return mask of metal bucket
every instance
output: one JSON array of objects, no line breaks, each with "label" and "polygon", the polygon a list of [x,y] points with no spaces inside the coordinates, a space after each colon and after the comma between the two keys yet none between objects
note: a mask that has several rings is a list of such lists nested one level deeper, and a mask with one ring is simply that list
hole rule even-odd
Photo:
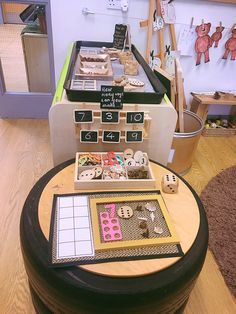
[{"label": "metal bucket", "polygon": [[203,130],[204,125],[202,119],[194,113],[185,109],[184,114],[184,133],[175,132],[172,144],[172,149],[173,157],[172,161],[168,163],[168,167],[176,172],[181,175],[185,174],[190,170],[200,137]]}]

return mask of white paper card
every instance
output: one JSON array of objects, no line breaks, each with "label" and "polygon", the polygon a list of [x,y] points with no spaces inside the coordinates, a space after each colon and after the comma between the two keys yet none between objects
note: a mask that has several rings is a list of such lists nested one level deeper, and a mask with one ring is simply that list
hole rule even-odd
[{"label": "white paper card", "polygon": [[72,258],[82,256],[94,256],[94,246],[92,234],[92,230],[89,204],[87,196],[58,196],[57,207],[57,259]]},{"label": "white paper card", "polygon": [[169,0],[163,0],[160,2],[161,6],[161,10],[162,18],[163,18],[165,23],[168,24],[174,24],[176,20],[175,9],[175,8],[172,2],[170,3],[169,4]]},{"label": "white paper card", "polygon": [[180,30],[178,41],[178,50],[179,50],[181,55],[184,56],[193,56],[195,52],[195,42],[197,38],[197,35],[195,31],[195,27],[191,27],[188,25],[183,25]]},{"label": "white paper card", "polygon": [[175,152],[175,150],[174,149],[170,149],[169,155],[168,158],[168,163],[172,163]]}]

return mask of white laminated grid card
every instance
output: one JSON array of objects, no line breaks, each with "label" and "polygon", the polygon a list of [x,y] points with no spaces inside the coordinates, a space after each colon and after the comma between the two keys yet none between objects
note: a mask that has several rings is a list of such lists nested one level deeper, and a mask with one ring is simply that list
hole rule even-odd
[{"label": "white laminated grid card", "polygon": [[57,259],[65,258],[69,258],[85,256],[94,256],[94,248],[92,232],[89,205],[89,201],[87,196],[61,196],[57,198],[57,240]]}]

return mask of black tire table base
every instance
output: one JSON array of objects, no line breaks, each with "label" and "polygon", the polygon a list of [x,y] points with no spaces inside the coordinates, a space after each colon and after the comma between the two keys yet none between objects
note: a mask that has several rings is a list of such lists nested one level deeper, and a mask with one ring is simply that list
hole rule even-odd
[{"label": "black tire table base", "polygon": [[187,253],[171,266],[158,272],[143,276],[122,278],[97,275],[75,266],[62,268],[55,268],[49,267],[49,244],[40,227],[38,216],[38,206],[41,193],[48,182],[60,171],[75,161],[70,160],[55,167],[43,176],[32,189],[27,198],[22,211],[20,226],[20,232],[21,246],[25,267],[29,280],[34,305],[37,313],[62,313],[103,314],[110,313],[114,314],[129,313],[137,314],[172,313],[181,313],[184,308],[205,260],[208,242],[208,227],[204,209],[195,191],[184,181],[191,191],[198,204],[200,216],[200,226],[195,241]]}]

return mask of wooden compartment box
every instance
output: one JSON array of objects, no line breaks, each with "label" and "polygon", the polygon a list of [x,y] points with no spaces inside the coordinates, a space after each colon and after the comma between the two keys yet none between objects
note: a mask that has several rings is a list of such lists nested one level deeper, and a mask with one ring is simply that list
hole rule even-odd
[{"label": "wooden compartment box", "polygon": [[[156,188],[155,183],[155,178],[151,169],[149,161],[148,161],[147,165],[143,166],[129,166],[123,165],[124,169],[125,179],[109,179],[107,180],[104,176],[105,171],[109,169],[110,166],[108,166],[104,163],[103,159],[107,154],[107,152],[89,152],[91,154],[101,155],[101,162],[97,165],[92,165],[87,166],[79,165],[79,160],[81,155],[88,154],[88,152],[78,152],[76,154],[75,166],[74,181],[74,188],[82,190],[87,189],[111,190],[115,188],[122,189],[149,189]],[[147,171],[148,175],[147,174],[148,179],[132,179],[127,176],[132,170],[136,170],[140,169]],[[102,168],[102,173],[99,179],[94,179],[96,178],[91,179],[90,175],[90,171],[92,172],[95,167],[99,167]],[[80,180],[79,177],[81,173],[87,169],[88,179]],[[123,162],[123,153],[117,152],[114,154],[120,156]],[[147,153],[144,153],[144,156],[148,159]]]}]

